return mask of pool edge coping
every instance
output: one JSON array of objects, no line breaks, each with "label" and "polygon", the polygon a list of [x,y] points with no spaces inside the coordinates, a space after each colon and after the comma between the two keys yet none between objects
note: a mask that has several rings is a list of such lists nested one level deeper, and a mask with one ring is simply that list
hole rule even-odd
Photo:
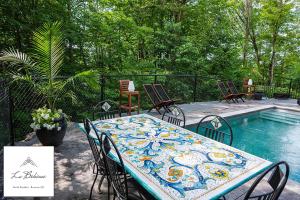
[{"label": "pool edge coping", "polygon": [[[236,111],[229,112],[225,113],[217,114],[220,116],[225,118],[228,117],[233,117],[237,116],[251,113],[268,109],[274,108],[278,109],[282,109],[291,111],[298,112],[300,113],[300,109],[277,105],[261,105],[263,106],[258,106],[253,108],[249,108]],[[200,120],[202,118],[207,115],[201,115],[200,114],[199,119],[188,119],[186,123],[186,126],[189,126],[197,124]]]}]

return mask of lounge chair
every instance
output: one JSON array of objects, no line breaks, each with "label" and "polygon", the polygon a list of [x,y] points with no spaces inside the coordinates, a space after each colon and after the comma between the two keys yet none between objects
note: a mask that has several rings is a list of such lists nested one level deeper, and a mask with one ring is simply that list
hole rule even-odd
[{"label": "lounge chair", "polygon": [[160,109],[163,108],[166,110],[167,108],[167,106],[171,105],[169,101],[162,101],[158,95],[157,94],[152,84],[145,84],[143,85],[144,89],[153,105],[148,111],[149,113],[152,109],[156,109],[157,110],[159,114],[161,114]]},{"label": "lounge chair", "polygon": [[169,102],[170,105],[174,104],[176,101],[170,98],[167,94],[164,88],[161,84],[153,84],[154,89],[161,101]]},{"label": "lounge chair", "polygon": [[238,98],[242,100],[244,102],[245,102],[243,98],[244,97],[246,96],[246,93],[239,93],[237,89],[232,81],[228,81],[227,84],[228,87],[230,92],[232,92],[230,93],[236,95],[236,98]]},{"label": "lounge chair", "polygon": [[235,103],[236,103],[235,99],[237,99],[237,96],[236,95],[229,92],[228,89],[223,82],[219,81],[218,83],[218,87],[221,93],[223,99],[219,100],[221,101],[224,100],[228,103],[230,103],[230,99],[231,100]]}]

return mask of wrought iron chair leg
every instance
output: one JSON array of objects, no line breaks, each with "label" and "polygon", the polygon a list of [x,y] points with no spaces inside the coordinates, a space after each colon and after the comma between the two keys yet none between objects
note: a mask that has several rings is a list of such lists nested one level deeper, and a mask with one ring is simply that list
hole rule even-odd
[{"label": "wrought iron chair leg", "polygon": [[107,188],[108,196],[108,200],[110,200],[110,181],[108,177],[107,176],[108,190]]},{"label": "wrought iron chair leg", "polygon": [[89,200],[93,199],[92,198],[92,196],[93,188],[97,179],[98,175],[98,169],[94,180],[94,181],[90,190],[90,193]]},{"label": "wrought iron chair leg", "polygon": [[116,194],[114,189],[114,193],[113,200],[117,199],[116,198]]},{"label": "wrought iron chair leg", "polygon": [[105,175],[102,175],[102,176],[99,182],[98,187],[98,193],[101,194],[102,194],[101,188],[103,181],[105,177]]}]

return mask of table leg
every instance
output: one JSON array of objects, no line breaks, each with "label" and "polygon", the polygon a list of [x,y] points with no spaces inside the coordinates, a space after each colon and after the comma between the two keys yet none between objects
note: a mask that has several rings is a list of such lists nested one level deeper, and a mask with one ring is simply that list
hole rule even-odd
[{"label": "table leg", "polygon": [[138,96],[138,111],[137,111],[139,115],[140,113],[140,94],[138,94],[137,98]]}]

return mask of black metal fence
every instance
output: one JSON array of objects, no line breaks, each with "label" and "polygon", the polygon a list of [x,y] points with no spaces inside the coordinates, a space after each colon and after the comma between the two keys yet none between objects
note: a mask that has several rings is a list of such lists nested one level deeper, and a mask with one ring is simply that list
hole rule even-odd
[{"label": "black metal fence", "polygon": [[[68,115],[70,120],[76,122],[80,122],[86,117],[92,117],[92,107],[104,99],[119,101],[119,80],[133,80],[135,85],[136,90],[141,91],[141,103],[142,109],[147,109],[151,106],[148,98],[143,89],[143,84],[152,83],[159,83],[163,84],[172,98],[178,100],[178,103],[184,103],[205,101],[218,100],[219,96],[219,92],[216,84],[218,79],[215,77],[205,77],[197,75],[179,75],[169,74],[137,75],[133,74],[129,75],[103,75],[95,74],[87,79],[94,81],[76,80],[68,86],[67,90],[72,91],[76,97],[76,100],[68,97],[61,98],[56,107],[61,109]],[[1,147],[7,143],[22,139],[26,134],[31,132],[30,123],[32,122],[31,115],[32,110],[45,105],[45,100],[41,94],[37,92],[33,86],[24,82],[15,82],[9,84],[3,80],[0,80],[0,135]],[[300,86],[299,82],[287,79],[272,86],[266,86],[266,82],[260,81],[254,82],[258,91],[264,92],[267,97],[271,98],[277,92],[290,94],[291,98],[296,98],[300,97]],[[234,82],[242,91],[242,81]]]},{"label": "black metal fence", "polygon": [[119,97],[119,80],[130,80],[134,81],[135,86],[136,90],[141,91],[142,101],[142,108],[148,108],[150,105],[146,94],[144,93],[143,84],[160,83],[165,86],[165,87],[172,98],[177,100],[177,102],[182,103],[201,101],[215,100],[219,97],[219,92],[217,86],[217,79],[214,77],[204,77],[197,75],[177,75],[171,74],[167,75],[157,74],[147,75],[100,75],[101,99],[110,99],[117,100]]},{"label": "black metal fence", "polygon": [[10,94],[9,88],[7,83],[4,79],[0,79],[0,148],[1,150],[3,146],[9,144],[13,144],[14,140],[12,132],[12,123],[11,118],[12,120],[11,113],[11,105]]}]

